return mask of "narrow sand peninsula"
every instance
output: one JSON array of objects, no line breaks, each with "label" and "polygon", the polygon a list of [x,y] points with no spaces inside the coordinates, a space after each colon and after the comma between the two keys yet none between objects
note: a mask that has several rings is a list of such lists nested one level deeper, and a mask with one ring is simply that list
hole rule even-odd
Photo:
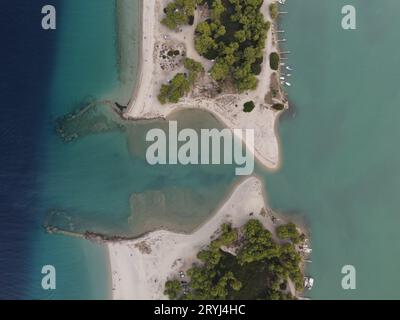
[{"label": "narrow sand peninsula", "polygon": [[275,228],[269,215],[260,213],[268,211],[263,195],[263,187],[261,181],[254,177],[251,177],[242,182],[235,190],[231,196],[212,218],[194,233],[189,235],[179,234],[166,231],[158,231],[150,233],[136,240],[113,243],[108,243],[112,274],[112,293],[113,299],[124,300],[154,300],[167,298],[163,295],[165,281],[171,277],[176,277],[179,271],[188,269],[196,259],[197,252],[202,248],[208,245],[213,237],[217,236],[221,224],[228,222],[235,227],[241,227],[251,218],[257,218],[263,223],[265,227],[273,233]]},{"label": "narrow sand peninsula", "polygon": [[[211,112],[230,129],[255,129],[255,156],[266,168],[277,169],[279,165],[279,146],[278,139],[275,133],[275,125],[280,112],[274,111],[266,101],[266,97],[270,92],[270,82],[273,71],[269,65],[269,54],[273,51],[278,51],[277,44],[273,39],[272,28],[269,32],[262,71],[258,77],[259,81],[258,89],[242,94],[222,94],[212,97],[200,93],[202,88],[194,88],[191,93],[178,104],[171,104],[161,105],[157,98],[161,85],[171,79],[175,73],[182,71],[182,67],[172,70],[162,70],[159,62],[160,48],[165,44],[171,44],[178,45],[184,48],[187,56],[203,63],[207,71],[211,68],[211,62],[198,55],[194,48],[194,29],[198,22],[204,18],[204,12],[196,12],[194,26],[183,26],[179,32],[174,32],[160,24],[163,14],[163,9],[170,0],[141,1],[141,23],[142,29],[140,74],[135,92],[130,101],[125,117],[131,119],[142,119],[165,118],[173,111],[184,108],[197,108]],[[265,0],[261,9],[266,19],[271,20],[269,14],[269,5],[276,0]],[[243,104],[250,100],[254,101],[257,107],[250,113],[243,113]]]}]

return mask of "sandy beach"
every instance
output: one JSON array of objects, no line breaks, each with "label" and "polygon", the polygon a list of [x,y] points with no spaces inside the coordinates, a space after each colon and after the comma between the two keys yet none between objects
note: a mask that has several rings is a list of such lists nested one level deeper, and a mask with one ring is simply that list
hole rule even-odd
[{"label": "sandy beach", "polygon": [[[166,43],[174,43],[184,47],[187,56],[201,62],[208,70],[211,66],[211,62],[198,55],[193,46],[194,26],[185,26],[181,27],[180,32],[172,32],[160,23],[163,15],[163,9],[169,0],[141,1],[141,35],[140,72],[134,92],[124,116],[130,119],[142,119],[165,118],[174,111],[186,108],[198,108],[210,112],[230,129],[255,129],[255,143],[254,154],[261,164],[270,169],[277,169],[279,165],[279,143],[275,130],[276,122],[280,113],[274,110],[264,100],[270,89],[270,79],[273,72],[268,64],[270,52],[278,50],[276,42],[273,41],[272,28],[269,33],[266,45],[264,60],[261,73],[258,77],[259,83],[256,90],[241,94],[222,94],[212,98],[206,97],[196,94],[196,90],[176,104],[161,105],[157,98],[161,85],[171,79],[172,75],[183,69],[169,70],[163,70],[158,60],[160,46]],[[250,100],[255,102],[257,107],[250,113],[243,112],[243,104]],[[265,0],[261,9],[266,19],[271,20],[269,16],[269,4],[275,0]],[[196,12],[194,25],[201,19],[201,13]]]},{"label": "sandy beach", "polygon": [[[152,1],[141,1],[141,33],[140,72],[134,92],[124,116],[131,120],[165,118],[175,111],[187,108],[194,109],[198,108],[210,112],[230,129],[255,129],[255,156],[260,163],[270,169],[277,169],[279,165],[279,145],[275,129],[276,122],[280,113],[274,110],[265,101],[270,89],[272,71],[269,65],[269,54],[278,49],[271,30],[269,32],[262,70],[259,76],[259,84],[257,90],[241,94],[222,94],[215,97],[206,97],[196,94],[196,87],[180,103],[161,105],[157,98],[160,86],[172,78],[172,74],[183,71],[182,67],[172,71],[161,68],[159,59],[160,49],[165,43],[177,45],[185,50],[186,56],[201,62],[207,71],[211,66],[211,62],[198,55],[193,47],[194,26],[184,26],[177,32],[172,32],[161,24],[163,9],[170,0],[156,0]],[[263,187],[261,181],[251,176],[239,184],[224,204],[219,208],[214,216],[192,234],[180,234],[162,230],[149,233],[135,240],[108,243],[108,247],[112,274],[112,298],[120,300],[148,300],[166,299],[163,293],[165,281],[178,275],[179,271],[186,270],[197,260],[196,255],[199,250],[209,244],[210,240],[218,236],[220,225],[228,221],[235,227],[241,227],[251,218],[258,218],[273,234],[275,227],[268,212],[270,211],[263,196]],[[250,113],[243,112],[243,103],[253,100],[257,107]],[[275,0],[266,0],[260,10],[269,21],[269,4]],[[202,13],[196,12],[194,25],[203,18]]]},{"label": "sandy beach", "polygon": [[176,277],[179,271],[188,269],[195,260],[197,252],[202,248],[208,245],[212,238],[216,237],[222,223],[229,222],[235,227],[241,227],[251,218],[259,219],[267,229],[274,233],[274,225],[268,214],[260,214],[267,212],[268,208],[263,195],[263,187],[261,181],[254,177],[250,177],[239,184],[232,194],[213,217],[196,231],[189,235],[175,233],[167,231],[155,231],[135,240],[117,242],[108,244],[112,275],[112,298],[119,300],[149,300],[166,299],[163,293],[165,281],[171,277]]}]

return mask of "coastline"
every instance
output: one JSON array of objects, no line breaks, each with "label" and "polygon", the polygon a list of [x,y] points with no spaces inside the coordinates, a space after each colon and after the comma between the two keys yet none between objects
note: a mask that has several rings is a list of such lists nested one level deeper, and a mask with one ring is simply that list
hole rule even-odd
[{"label": "coastline", "polygon": [[[240,228],[250,219],[257,219],[272,233],[274,238],[278,241],[275,230],[278,225],[289,222],[285,217],[272,211],[268,206],[263,183],[259,178],[252,176],[240,182],[212,217],[190,234],[178,233],[166,230],[153,231],[131,240],[104,241],[108,250],[112,278],[112,300],[163,300],[167,298],[164,294],[164,285],[167,280],[177,276],[180,271],[188,269],[193,263],[198,262],[197,253],[208,245],[210,241],[216,238],[220,233],[220,226],[224,223],[229,223],[235,228]],[[300,228],[308,237],[309,233],[302,225]],[[279,223],[273,221],[278,218]],[[302,271],[306,266],[302,264]],[[296,294],[292,288],[292,295]]]},{"label": "coastline", "polygon": [[[115,26],[116,40],[115,45],[117,62],[116,60],[119,84],[117,89],[110,92],[106,95],[104,97],[112,98],[115,102],[123,106],[128,104],[132,96],[135,92],[140,65],[141,64],[136,62],[141,60],[140,40],[142,21],[141,1],[117,0],[115,3]],[[137,22],[139,18],[139,25]]]},{"label": "coastline", "polygon": [[[193,31],[191,26],[184,26],[181,33],[172,33],[159,23],[162,12],[162,7],[167,1],[159,0],[144,3],[140,0],[140,22],[141,28],[139,62],[138,70],[139,74],[126,112],[123,114],[124,118],[132,120],[161,118],[165,119],[174,111],[190,108],[194,109],[198,108],[207,111],[212,114],[229,129],[255,129],[255,147],[253,153],[262,166],[269,170],[274,171],[278,170],[281,164],[280,157],[280,147],[277,130],[277,122],[282,111],[276,111],[266,104],[263,98],[266,93],[265,88],[269,88],[270,78],[273,72],[269,66],[269,52],[279,50],[273,40],[273,30],[275,22],[271,24],[266,45],[263,69],[259,77],[259,84],[257,90],[243,94],[227,94],[211,99],[206,99],[202,97],[191,96],[184,98],[177,104],[171,104],[161,105],[157,99],[158,89],[170,76],[170,72],[166,73],[161,70],[155,60],[155,45],[166,40],[176,41],[183,44],[192,57],[204,60],[204,58],[200,58],[188,44]],[[255,109],[252,113],[245,114],[238,106],[249,100],[255,101],[260,107]],[[268,0],[263,3],[262,11],[265,17],[269,17],[269,4],[276,0]]]},{"label": "coastline", "polygon": [[196,261],[196,255],[199,250],[208,244],[211,238],[217,235],[221,224],[228,221],[235,227],[241,227],[250,217],[259,219],[267,229],[274,233],[274,226],[271,219],[260,214],[264,210],[269,210],[264,199],[262,182],[255,177],[250,177],[240,183],[212,217],[194,232],[190,234],[182,234],[164,230],[155,231],[133,240],[111,242],[107,243],[112,273],[112,293],[113,299],[131,299],[135,300],[154,299],[165,299],[163,292],[164,283],[168,278]]},{"label": "coastline", "polygon": [[[196,255],[200,248],[208,244],[209,240],[218,233],[219,226],[224,222],[229,221],[235,226],[240,227],[249,219],[249,212],[256,218],[263,222],[264,226],[274,234],[274,226],[270,218],[266,218],[261,215],[262,209],[271,212],[266,203],[266,190],[261,181],[253,176],[236,182],[227,196],[206,221],[190,234],[178,233],[165,229],[150,231],[132,239],[109,241],[107,243],[112,279],[112,298],[141,300],[148,299],[165,299],[163,292],[163,285],[169,276],[183,267],[189,265],[196,260]],[[185,98],[183,102],[174,105],[162,106],[157,102],[148,110],[146,101],[155,102],[153,79],[155,65],[151,59],[146,59],[154,46],[154,27],[158,21],[156,12],[158,1],[144,4],[143,0],[140,0],[140,27],[138,77],[124,118],[135,121],[140,120],[167,119],[169,115],[183,109],[201,109],[207,111],[214,117],[230,129],[245,128],[246,124],[235,121],[239,114],[235,113],[226,115],[226,108],[221,110],[213,106],[214,101],[203,102],[199,100],[197,106],[193,104],[195,100]],[[253,127],[258,119],[263,119],[261,126],[263,133],[260,138],[270,138],[265,144],[273,150],[268,158],[264,149],[260,151],[256,147],[254,153],[257,162],[270,171],[279,170],[281,165],[280,148],[280,142],[278,132],[278,123],[280,115],[285,111],[278,112],[274,111],[264,115],[257,114],[251,121]],[[273,39],[272,32],[276,26],[276,22],[272,22],[266,49],[268,55],[273,45],[279,53],[279,44],[272,45]],[[150,17],[151,23],[146,23],[145,17]],[[274,0],[264,2],[267,7]],[[247,208],[248,213],[244,215],[245,211],[239,209]],[[272,72],[264,76],[269,78]],[[265,130],[267,122],[269,127]],[[153,93],[146,97],[149,92]]]},{"label": "coastline", "polygon": [[[131,92],[131,96],[128,102],[128,105],[132,103],[132,99],[137,96],[138,92],[139,92],[141,80],[143,72],[143,67],[142,63],[143,57],[142,51],[143,43],[142,35],[143,37],[143,24],[144,16],[143,18],[144,12],[144,0],[139,0],[139,27],[137,41],[137,52],[138,56],[137,56],[139,63],[137,63],[137,72],[135,76],[135,83],[132,91]],[[119,19],[120,14],[121,13],[117,12],[117,19]]]}]

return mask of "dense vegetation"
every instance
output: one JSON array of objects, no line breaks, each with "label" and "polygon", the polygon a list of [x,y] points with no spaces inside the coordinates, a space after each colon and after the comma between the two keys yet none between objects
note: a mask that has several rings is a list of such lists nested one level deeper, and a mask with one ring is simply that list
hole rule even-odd
[{"label": "dense vegetation", "polygon": [[277,3],[275,2],[273,3],[271,3],[269,7],[270,15],[273,20],[277,19],[277,18],[279,14],[279,8]]},{"label": "dense vegetation", "polygon": [[260,10],[263,0],[208,0],[207,3],[210,9],[210,19],[199,23],[196,28],[195,47],[199,54],[210,60],[216,60],[210,72],[213,79],[217,81],[233,81],[237,89],[241,92],[248,90],[254,90],[257,86],[257,80],[256,76],[261,70],[260,66],[263,61],[263,51],[270,24],[264,20],[264,17]]},{"label": "dense vegetation", "polygon": [[304,241],[304,235],[300,235],[295,224],[294,223],[290,223],[286,225],[279,226],[276,231],[279,238],[283,240],[290,240],[293,244],[298,244],[302,241]]},{"label": "dense vegetation", "polygon": [[171,29],[175,29],[181,25],[192,23],[196,6],[206,4],[210,10],[210,15],[208,19],[199,23],[196,28],[195,47],[199,54],[210,60],[216,61],[210,71],[213,79],[220,82],[228,81],[232,82],[240,92],[256,89],[257,81],[256,75],[260,74],[263,61],[263,51],[268,31],[270,27],[270,23],[266,21],[260,10],[263,0],[174,0],[168,4],[164,10],[165,14],[162,23]]},{"label": "dense vegetation", "polygon": [[[222,300],[229,299],[262,299],[271,300],[294,299],[287,291],[287,282],[289,278],[293,281],[298,291],[303,289],[303,278],[300,266],[301,258],[291,239],[297,239],[291,225],[281,229],[282,236],[291,238],[281,244],[274,241],[271,233],[257,220],[250,220],[240,231],[226,224],[222,225],[222,235],[217,239],[212,241],[208,247],[197,254],[200,262],[187,271],[190,278],[187,291],[184,295],[178,280],[171,280],[166,282],[165,293],[172,299],[187,299],[191,300],[214,299]],[[225,247],[236,248],[236,255],[223,251]],[[295,227],[298,237],[300,236]]]},{"label": "dense vegetation", "polygon": [[184,61],[184,65],[188,72],[189,73],[180,73],[176,74],[172,80],[167,84],[162,85],[158,96],[158,100],[163,104],[168,103],[177,103],[183,96],[189,92],[191,87],[199,75],[204,69],[201,63],[187,57]]},{"label": "dense vegetation", "polygon": [[272,52],[270,55],[270,68],[273,70],[277,70],[279,69],[280,59],[279,54],[276,52]]},{"label": "dense vegetation", "polygon": [[164,9],[165,16],[161,22],[166,26],[171,29],[175,29],[179,26],[192,23],[196,6],[197,4],[201,4],[205,1],[201,0],[174,0],[167,5]]}]

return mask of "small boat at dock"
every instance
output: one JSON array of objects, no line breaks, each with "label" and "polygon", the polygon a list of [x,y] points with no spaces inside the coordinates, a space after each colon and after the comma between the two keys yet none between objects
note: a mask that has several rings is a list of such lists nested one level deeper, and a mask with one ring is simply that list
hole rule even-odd
[{"label": "small boat at dock", "polygon": [[311,277],[304,277],[304,287],[309,290],[311,290],[313,287],[314,283],[314,279]]}]

